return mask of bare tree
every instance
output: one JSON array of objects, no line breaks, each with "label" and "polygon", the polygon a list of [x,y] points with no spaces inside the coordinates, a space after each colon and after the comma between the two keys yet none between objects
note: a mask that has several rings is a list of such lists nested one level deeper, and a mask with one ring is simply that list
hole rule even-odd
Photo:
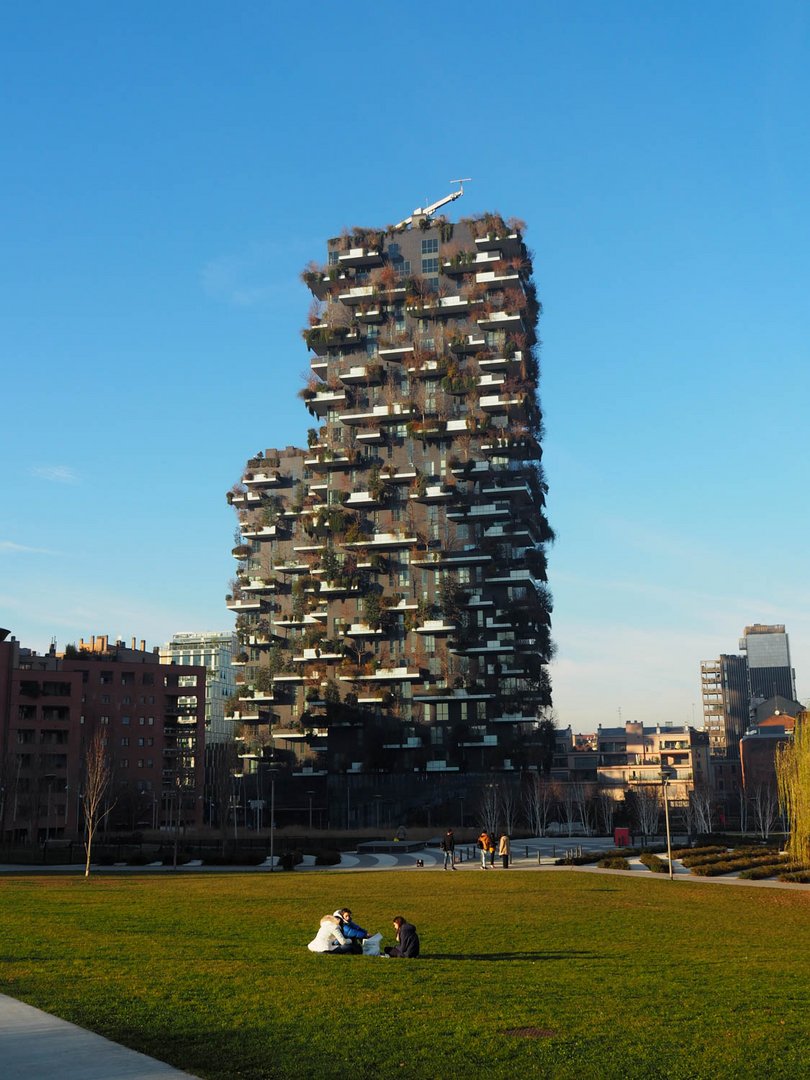
[{"label": "bare tree", "polygon": [[689,797],[689,806],[695,830],[699,833],[708,834],[712,832],[712,808],[711,793],[707,787],[695,787]]},{"label": "bare tree", "polygon": [[556,802],[556,785],[540,773],[532,773],[523,793],[523,801],[524,811],[530,828],[535,836],[545,836],[551,814]]},{"label": "bare tree", "polygon": [[482,829],[492,836],[497,833],[499,816],[499,792],[495,786],[487,785],[482,791],[478,809],[478,813]]},{"label": "bare tree", "polygon": [[115,804],[106,802],[112,779],[112,771],[107,750],[105,734],[101,728],[96,728],[85,751],[85,780],[82,801],[84,815],[86,860],[85,877],[89,877],[91,861],[92,847],[96,832],[106,819]]},{"label": "bare tree", "polygon": [[639,828],[644,839],[657,835],[661,806],[661,798],[657,785],[642,784],[635,788],[635,802]]},{"label": "bare tree", "polygon": [[582,782],[578,782],[573,785],[573,792],[578,815],[583,831],[586,836],[592,835],[595,829],[596,819],[596,807],[593,796],[593,786]]},{"label": "bare tree", "polygon": [[504,831],[507,835],[512,836],[516,829],[518,817],[518,802],[514,786],[510,782],[505,782],[498,787],[500,821]]},{"label": "bare tree", "polygon": [[577,801],[575,789],[575,785],[569,782],[561,785],[560,805],[563,815],[563,819],[568,831],[568,837],[573,836],[573,827],[576,816],[577,806]]},{"label": "bare tree", "polygon": [[756,830],[762,840],[767,840],[777,818],[779,805],[776,791],[771,784],[758,783],[753,791],[751,802],[752,808],[753,822]]},{"label": "bare tree", "polygon": [[596,798],[598,818],[601,831],[608,836],[613,832],[613,824],[615,812],[616,801],[611,788],[600,787]]}]

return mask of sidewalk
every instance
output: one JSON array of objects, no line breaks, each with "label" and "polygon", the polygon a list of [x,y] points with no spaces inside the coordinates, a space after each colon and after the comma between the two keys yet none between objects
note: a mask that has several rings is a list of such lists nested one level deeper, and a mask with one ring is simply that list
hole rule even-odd
[{"label": "sidewalk", "polygon": [[0,993],[0,1075],[3,1080],[39,1080],[46,1077],[57,1077],[61,1080],[179,1080],[193,1076],[162,1063]]}]

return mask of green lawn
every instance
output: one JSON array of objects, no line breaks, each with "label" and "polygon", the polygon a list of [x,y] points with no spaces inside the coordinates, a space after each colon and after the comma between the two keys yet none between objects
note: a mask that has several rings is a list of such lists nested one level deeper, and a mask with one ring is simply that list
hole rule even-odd
[{"label": "green lawn", "polygon": [[[540,1077],[571,1078],[804,1077],[810,1053],[810,893],[569,872],[400,872],[127,876],[14,878],[0,880],[0,990],[206,1078],[411,1078]],[[422,938],[424,957],[417,961],[313,956],[305,948],[322,916],[341,905],[351,905],[357,921],[391,941],[390,917],[400,912],[416,923]],[[520,1028],[540,1029],[540,1038],[505,1033]]]}]

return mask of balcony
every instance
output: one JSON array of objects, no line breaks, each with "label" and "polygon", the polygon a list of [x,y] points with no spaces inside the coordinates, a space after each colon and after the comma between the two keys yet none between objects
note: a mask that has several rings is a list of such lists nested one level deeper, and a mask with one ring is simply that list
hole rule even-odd
[{"label": "balcony", "polygon": [[363,623],[352,623],[343,632],[345,637],[356,638],[371,638],[383,636],[383,629],[374,629],[367,624]]},{"label": "balcony", "polygon": [[512,408],[520,408],[524,407],[526,399],[526,394],[511,395],[509,394],[496,394],[494,395],[481,395],[479,402],[481,409],[490,413],[507,412]]},{"label": "balcony", "polygon": [[[240,586],[242,593],[253,593],[260,594],[271,593],[275,591],[277,586],[276,582],[272,580],[257,578],[251,578]],[[233,610],[240,610],[236,608]]]},{"label": "balcony", "polygon": [[391,668],[380,668],[371,673],[363,674],[340,675],[339,680],[345,682],[412,682],[421,680],[420,670],[407,667],[393,667]]},{"label": "balcony", "polygon": [[445,619],[439,619],[437,620],[427,620],[415,628],[417,633],[431,635],[439,635],[453,633],[457,629],[454,623],[450,622]]},{"label": "balcony", "polygon": [[448,509],[447,516],[450,520],[495,520],[509,518],[512,513],[512,509],[508,503],[498,502],[490,502],[481,504]]},{"label": "balcony", "polygon": [[513,356],[509,357],[505,356],[497,356],[482,358],[479,362],[480,369],[485,372],[496,371],[506,371],[513,364],[519,364],[522,360],[522,351],[516,350]]},{"label": "balcony", "polygon": [[252,474],[246,474],[243,478],[243,482],[246,486],[253,487],[270,487],[277,486],[282,482],[278,472],[257,472]]},{"label": "balcony", "polygon": [[353,413],[345,412],[340,417],[341,421],[347,425],[367,426],[374,423],[392,422],[397,423],[411,416],[412,411],[410,405],[399,403],[375,405]]},{"label": "balcony", "polygon": [[412,500],[428,503],[435,503],[448,502],[458,494],[455,485],[450,485],[440,484],[438,485],[427,485],[422,491],[415,493],[411,493],[408,497]]},{"label": "balcony", "polygon": [[231,497],[231,505],[237,508],[252,508],[260,506],[263,500],[261,494],[251,491],[235,494]]},{"label": "balcony", "polygon": [[331,327],[324,323],[320,323],[308,328],[304,333],[305,340],[309,348],[314,352],[323,356],[329,348],[346,345],[356,347],[363,340],[359,331],[345,326],[337,326]]},{"label": "balcony", "polygon": [[488,271],[476,272],[475,282],[504,288],[508,288],[512,287],[522,289],[522,284],[520,275],[516,272],[512,271],[506,272]]},{"label": "balcony", "polygon": [[315,471],[326,471],[352,467],[355,463],[355,459],[344,453],[338,452],[324,448],[304,460],[305,466]]},{"label": "balcony", "polygon": [[[349,369],[339,372],[338,377],[345,383],[349,384],[360,383],[364,384],[372,382],[379,383],[380,379],[379,371],[366,365],[349,367]],[[371,370],[372,374],[368,374]]]},{"label": "balcony", "polygon": [[504,384],[506,380],[505,375],[493,375],[488,373],[479,377],[478,384],[477,383],[479,390],[486,390],[490,388],[497,388]]},{"label": "balcony", "polygon": [[417,543],[417,537],[396,533],[376,533],[367,539],[360,541],[345,543],[345,548],[364,549],[390,549],[412,547]]},{"label": "balcony", "polygon": [[354,305],[362,303],[366,303],[374,299],[377,293],[376,287],[371,285],[365,286],[355,286],[339,294],[338,298],[340,302],[346,305]]},{"label": "balcony", "polygon": [[380,359],[390,361],[400,361],[406,356],[414,352],[414,344],[407,344],[409,345],[392,346],[384,348],[379,348],[378,353]]},{"label": "balcony", "polygon": [[473,333],[454,340],[451,339],[449,347],[452,352],[460,355],[467,354],[474,354],[487,349],[487,342],[485,337],[480,334]]},{"label": "balcony", "polygon": [[293,657],[293,663],[329,662],[342,661],[344,658],[342,653],[326,652],[317,647],[304,648],[303,653]]},{"label": "balcony", "polygon": [[350,494],[345,504],[347,508],[364,507],[376,507],[380,505],[379,500],[372,496],[368,490],[362,491],[355,491]]},{"label": "balcony", "polygon": [[225,602],[228,609],[237,612],[259,611],[261,607],[261,601],[257,596],[256,598],[240,599],[232,599]]},{"label": "balcony", "polygon": [[341,407],[346,403],[346,396],[344,391],[330,390],[318,392],[310,399],[306,402],[308,410],[320,417],[325,416],[328,410]]},{"label": "balcony", "polygon": [[249,523],[244,523],[241,527],[243,537],[246,539],[255,539],[260,540],[275,539],[279,538],[281,534],[276,525],[257,525]]},{"label": "balcony", "polygon": [[342,267],[374,267],[383,265],[384,259],[381,252],[374,249],[363,247],[352,248],[347,252],[339,254],[338,259],[338,265]]},{"label": "balcony", "polygon": [[486,252],[496,254],[500,258],[506,259],[521,255],[522,242],[520,236],[514,232],[506,235],[476,238],[475,242],[477,252],[482,253]]},{"label": "balcony", "polygon": [[493,311],[489,315],[485,315],[477,321],[482,330],[510,330],[514,332],[525,332],[526,328],[523,321],[523,316],[516,312],[511,313],[507,311]]}]

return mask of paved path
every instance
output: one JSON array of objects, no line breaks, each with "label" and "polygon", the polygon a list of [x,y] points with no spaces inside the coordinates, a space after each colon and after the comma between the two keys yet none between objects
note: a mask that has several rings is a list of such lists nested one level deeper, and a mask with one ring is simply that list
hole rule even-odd
[{"label": "paved path", "polygon": [[177,1069],[4,995],[0,994],[0,1075],[3,1080],[42,1080],[55,1076],[60,1080],[179,1080],[193,1075]]}]

